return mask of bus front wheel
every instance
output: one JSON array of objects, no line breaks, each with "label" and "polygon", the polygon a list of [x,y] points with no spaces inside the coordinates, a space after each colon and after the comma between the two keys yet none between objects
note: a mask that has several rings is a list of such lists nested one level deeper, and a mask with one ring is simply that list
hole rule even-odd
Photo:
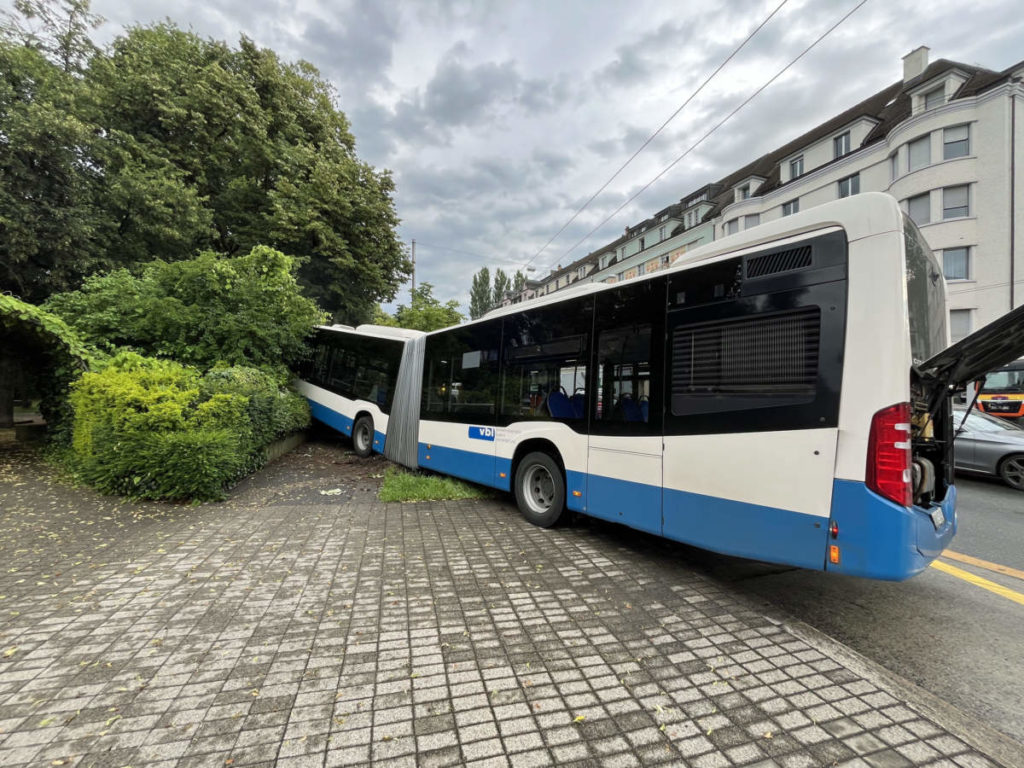
[{"label": "bus front wheel", "polygon": [[546,528],[554,526],[563,515],[565,508],[565,483],[561,469],[551,456],[543,452],[528,453],[519,463],[516,472],[514,488],[518,507],[525,518],[534,525]]},{"label": "bus front wheel", "polygon": [[366,458],[371,456],[374,433],[373,421],[369,416],[363,415],[358,418],[353,426],[352,437],[354,450],[357,455],[362,458]]}]

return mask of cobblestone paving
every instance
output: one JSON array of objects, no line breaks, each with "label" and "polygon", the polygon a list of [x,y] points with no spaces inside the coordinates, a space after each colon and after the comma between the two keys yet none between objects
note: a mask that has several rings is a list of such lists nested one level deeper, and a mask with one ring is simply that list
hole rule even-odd
[{"label": "cobblestone paving", "polygon": [[449,766],[641,765],[734,766],[987,766],[992,764],[894,696],[789,634],[715,582],[677,563],[670,547],[610,526],[588,524],[548,531],[528,526],[506,499],[440,504],[381,504],[373,495],[384,461],[357,462],[335,445],[313,444],[299,449],[238,488],[229,502],[194,507],[120,502],[62,484],[29,453],[0,453],[0,766],[72,766]]}]

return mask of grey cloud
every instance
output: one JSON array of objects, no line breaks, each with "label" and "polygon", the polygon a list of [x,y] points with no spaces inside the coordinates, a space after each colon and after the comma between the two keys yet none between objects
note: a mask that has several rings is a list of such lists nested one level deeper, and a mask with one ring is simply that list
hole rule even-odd
[{"label": "grey cloud", "polygon": [[423,109],[426,115],[436,123],[451,126],[471,124],[488,115],[491,107],[497,103],[510,100],[517,95],[522,81],[513,62],[507,61],[499,64],[489,62],[473,66],[466,66],[459,59],[457,53],[444,58],[426,88],[423,99]]}]

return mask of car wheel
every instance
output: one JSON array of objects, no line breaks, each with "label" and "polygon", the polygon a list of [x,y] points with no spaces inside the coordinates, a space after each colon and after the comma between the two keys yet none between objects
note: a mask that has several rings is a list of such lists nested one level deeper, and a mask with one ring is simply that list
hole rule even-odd
[{"label": "car wheel", "polygon": [[362,458],[366,458],[371,456],[374,433],[373,421],[371,417],[364,415],[358,418],[353,427],[352,437],[354,450],[357,455]]},{"label": "car wheel", "polygon": [[1018,490],[1024,490],[1024,454],[1016,454],[1004,458],[1000,463],[998,470],[999,475],[1006,484]]},{"label": "car wheel", "polygon": [[525,456],[519,463],[516,471],[514,487],[517,504],[523,516],[534,525],[546,528],[554,526],[561,518],[565,510],[565,483],[562,470],[549,454],[542,452],[533,452]]}]

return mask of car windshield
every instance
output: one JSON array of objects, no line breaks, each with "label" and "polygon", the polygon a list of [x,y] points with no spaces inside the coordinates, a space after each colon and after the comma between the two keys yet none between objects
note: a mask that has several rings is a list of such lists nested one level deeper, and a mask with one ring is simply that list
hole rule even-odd
[{"label": "car windshield", "polygon": [[[1022,429],[1010,421],[978,412],[974,410],[968,417],[964,428],[977,432],[996,432],[1007,430],[1024,433]],[[958,427],[963,419],[965,411],[961,409],[955,409],[956,423]]]},{"label": "car windshield", "polygon": [[1024,368],[1009,368],[993,372],[988,374],[983,388],[981,393],[997,392],[1024,392]]}]

